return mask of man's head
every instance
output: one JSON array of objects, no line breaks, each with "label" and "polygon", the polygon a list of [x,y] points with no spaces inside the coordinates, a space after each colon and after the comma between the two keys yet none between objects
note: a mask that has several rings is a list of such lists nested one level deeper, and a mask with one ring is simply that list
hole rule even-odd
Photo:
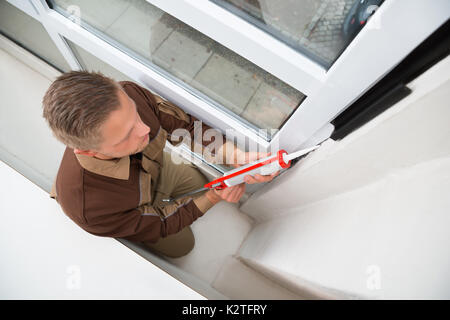
[{"label": "man's head", "polygon": [[148,135],[150,128],[143,123],[139,115],[134,101],[125,93],[117,82],[99,73],[92,73],[80,71],[71,71],[60,76],[50,86],[43,99],[43,116],[47,121],[56,138],[69,147],[74,149],[75,153],[83,154],[103,159],[119,158],[142,151],[148,143]]}]

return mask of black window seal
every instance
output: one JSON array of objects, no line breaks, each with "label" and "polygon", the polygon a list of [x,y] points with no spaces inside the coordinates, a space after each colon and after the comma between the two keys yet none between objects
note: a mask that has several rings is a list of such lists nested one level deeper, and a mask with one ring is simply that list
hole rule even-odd
[{"label": "black window seal", "polygon": [[335,129],[330,138],[334,140],[340,140],[355,130],[359,128],[386,110],[411,93],[411,91],[406,85],[434,65],[449,55],[450,51],[450,24],[448,20],[418,46],[391,71],[379,81],[370,89],[334,119],[331,123],[334,125]]}]

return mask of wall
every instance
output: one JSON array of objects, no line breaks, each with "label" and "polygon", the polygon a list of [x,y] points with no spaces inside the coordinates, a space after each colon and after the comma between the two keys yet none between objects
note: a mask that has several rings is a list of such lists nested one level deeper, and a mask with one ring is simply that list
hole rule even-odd
[{"label": "wall", "polygon": [[0,186],[0,252],[1,256],[0,271],[0,299],[204,299],[204,297],[153,264],[141,257],[119,242],[109,238],[96,237],[85,232],[66,217],[57,203],[44,191],[19,173],[0,161],[0,175],[2,179]]},{"label": "wall", "polygon": [[250,198],[240,209],[260,222],[249,235],[240,250],[240,257],[274,277],[304,289],[306,283],[324,296],[374,298],[450,298],[450,256],[448,252],[450,241],[450,201],[448,196],[450,189],[450,110],[448,102],[450,98],[450,61],[448,57],[408,85],[413,93],[363,127],[340,141],[327,141],[321,147]]}]

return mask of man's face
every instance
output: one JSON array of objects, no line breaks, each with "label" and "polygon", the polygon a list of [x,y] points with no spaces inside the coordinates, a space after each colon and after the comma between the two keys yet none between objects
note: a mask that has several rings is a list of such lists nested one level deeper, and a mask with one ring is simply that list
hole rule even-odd
[{"label": "man's face", "polygon": [[95,157],[103,159],[114,158],[119,158],[140,152],[148,145],[150,128],[142,122],[137,110],[135,102],[122,90],[118,90],[118,95],[120,103],[118,110],[112,112],[102,126],[101,131],[103,138],[103,142],[97,152],[93,152]]}]

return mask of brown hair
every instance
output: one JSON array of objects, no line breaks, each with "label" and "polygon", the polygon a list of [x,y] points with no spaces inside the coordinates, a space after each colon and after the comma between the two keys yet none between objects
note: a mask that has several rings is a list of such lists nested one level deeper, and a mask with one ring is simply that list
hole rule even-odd
[{"label": "brown hair", "polygon": [[111,112],[118,109],[119,105],[118,91],[121,87],[112,79],[107,77],[100,73],[81,71],[70,71],[59,76],[51,85],[48,89],[43,99],[43,116],[47,121],[55,137],[70,148],[76,148],[84,150],[93,149],[97,149],[102,141],[100,128]]}]

